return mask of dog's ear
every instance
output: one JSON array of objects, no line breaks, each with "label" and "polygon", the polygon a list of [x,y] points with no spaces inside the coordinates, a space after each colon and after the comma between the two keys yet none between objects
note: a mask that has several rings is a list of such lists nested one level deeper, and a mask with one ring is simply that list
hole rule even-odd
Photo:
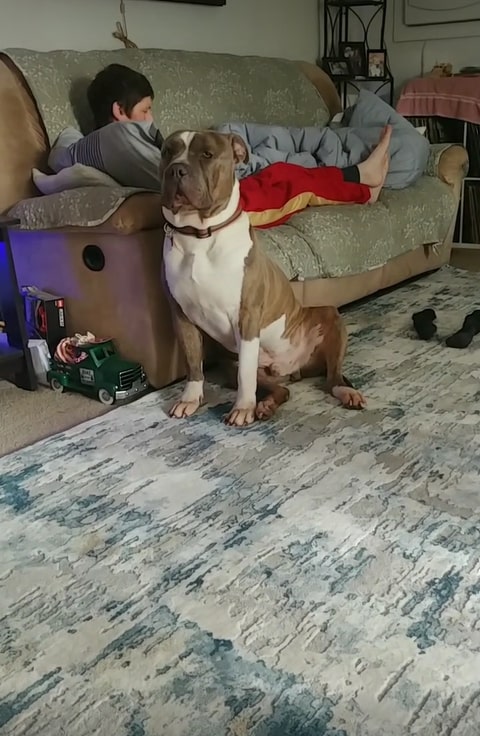
[{"label": "dog's ear", "polygon": [[249,159],[249,153],[248,148],[245,142],[242,137],[237,134],[230,135],[235,164],[244,163],[248,163]]}]

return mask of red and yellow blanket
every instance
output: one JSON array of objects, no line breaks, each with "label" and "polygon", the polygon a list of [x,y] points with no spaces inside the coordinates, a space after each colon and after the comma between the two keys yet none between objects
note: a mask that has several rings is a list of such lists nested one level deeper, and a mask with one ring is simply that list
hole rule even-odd
[{"label": "red and yellow blanket", "polygon": [[293,164],[280,162],[272,164],[259,172],[240,180],[241,199],[244,210],[248,212],[253,226],[261,228],[267,228],[284,223],[295,214],[309,206],[334,205],[351,203],[364,204],[370,200],[370,189],[365,185],[344,181],[342,170],[335,167],[306,168]]}]

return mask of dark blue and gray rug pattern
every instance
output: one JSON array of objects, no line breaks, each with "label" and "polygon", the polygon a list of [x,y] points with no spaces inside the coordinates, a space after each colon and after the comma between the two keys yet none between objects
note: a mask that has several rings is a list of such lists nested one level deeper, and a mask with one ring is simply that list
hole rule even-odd
[{"label": "dark blue and gray rug pattern", "polygon": [[[220,422],[232,395],[210,386],[209,405],[187,423],[173,422],[164,413],[179,388],[153,394],[91,422],[0,460],[0,734],[7,736],[339,736],[478,736],[480,719],[480,339],[465,351],[446,348],[440,340],[459,327],[466,313],[479,306],[480,276],[449,269],[355,308],[345,316],[352,332],[346,374],[368,396],[368,410],[359,413],[344,411],[313,382],[292,385],[292,398],[273,421],[242,431],[228,429]],[[440,338],[424,344],[411,332],[411,313],[426,306],[437,309]]]}]

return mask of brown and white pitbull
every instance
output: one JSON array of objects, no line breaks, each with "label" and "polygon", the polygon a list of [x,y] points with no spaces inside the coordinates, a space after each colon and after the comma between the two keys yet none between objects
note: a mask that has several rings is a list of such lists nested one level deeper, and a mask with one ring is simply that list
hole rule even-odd
[{"label": "brown and white pitbull", "polygon": [[[278,381],[285,377],[326,375],[328,390],[348,408],[363,409],[365,401],[361,393],[350,386],[342,376],[342,367],[347,341],[346,329],[336,307],[303,308],[295,298],[287,278],[278,266],[269,259],[258,245],[247,213],[241,209],[239,184],[235,176],[235,163],[244,153],[243,141],[235,136],[211,132],[180,131],[170,135],[163,144],[161,171],[163,212],[165,219],[164,263],[166,286],[169,292],[175,329],[187,363],[187,382],[181,398],[171,409],[171,416],[179,418],[191,416],[203,402],[203,332],[230,352],[238,355],[238,380],[236,402],[226,418],[228,425],[242,426],[271,417],[277,408],[289,398],[289,390]],[[265,394],[262,400],[257,400],[257,389],[262,389]]]}]

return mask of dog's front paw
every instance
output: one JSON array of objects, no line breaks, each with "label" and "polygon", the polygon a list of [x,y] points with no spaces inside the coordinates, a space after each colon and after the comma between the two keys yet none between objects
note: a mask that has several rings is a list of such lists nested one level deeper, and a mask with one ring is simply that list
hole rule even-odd
[{"label": "dog's front paw", "polygon": [[179,401],[173,405],[169,412],[170,417],[179,419],[183,418],[187,418],[193,415],[197,411],[200,406],[201,402],[197,400],[192,401]]},{"label": "dog's front paw", "polygon": [[198,409],[202,403],[203,399],[203,381],[187,381],[180,400],[175,403],[170,410],[169,415],[173,418],[187,418],[193,415]]},{"label": "dog's front paw", "polygon": [[255,404],[247,406],[239,406],[235,405],[225,418],[225,423],[230,426],[241,427],[247,426],[251,424],[255,421]]}]

